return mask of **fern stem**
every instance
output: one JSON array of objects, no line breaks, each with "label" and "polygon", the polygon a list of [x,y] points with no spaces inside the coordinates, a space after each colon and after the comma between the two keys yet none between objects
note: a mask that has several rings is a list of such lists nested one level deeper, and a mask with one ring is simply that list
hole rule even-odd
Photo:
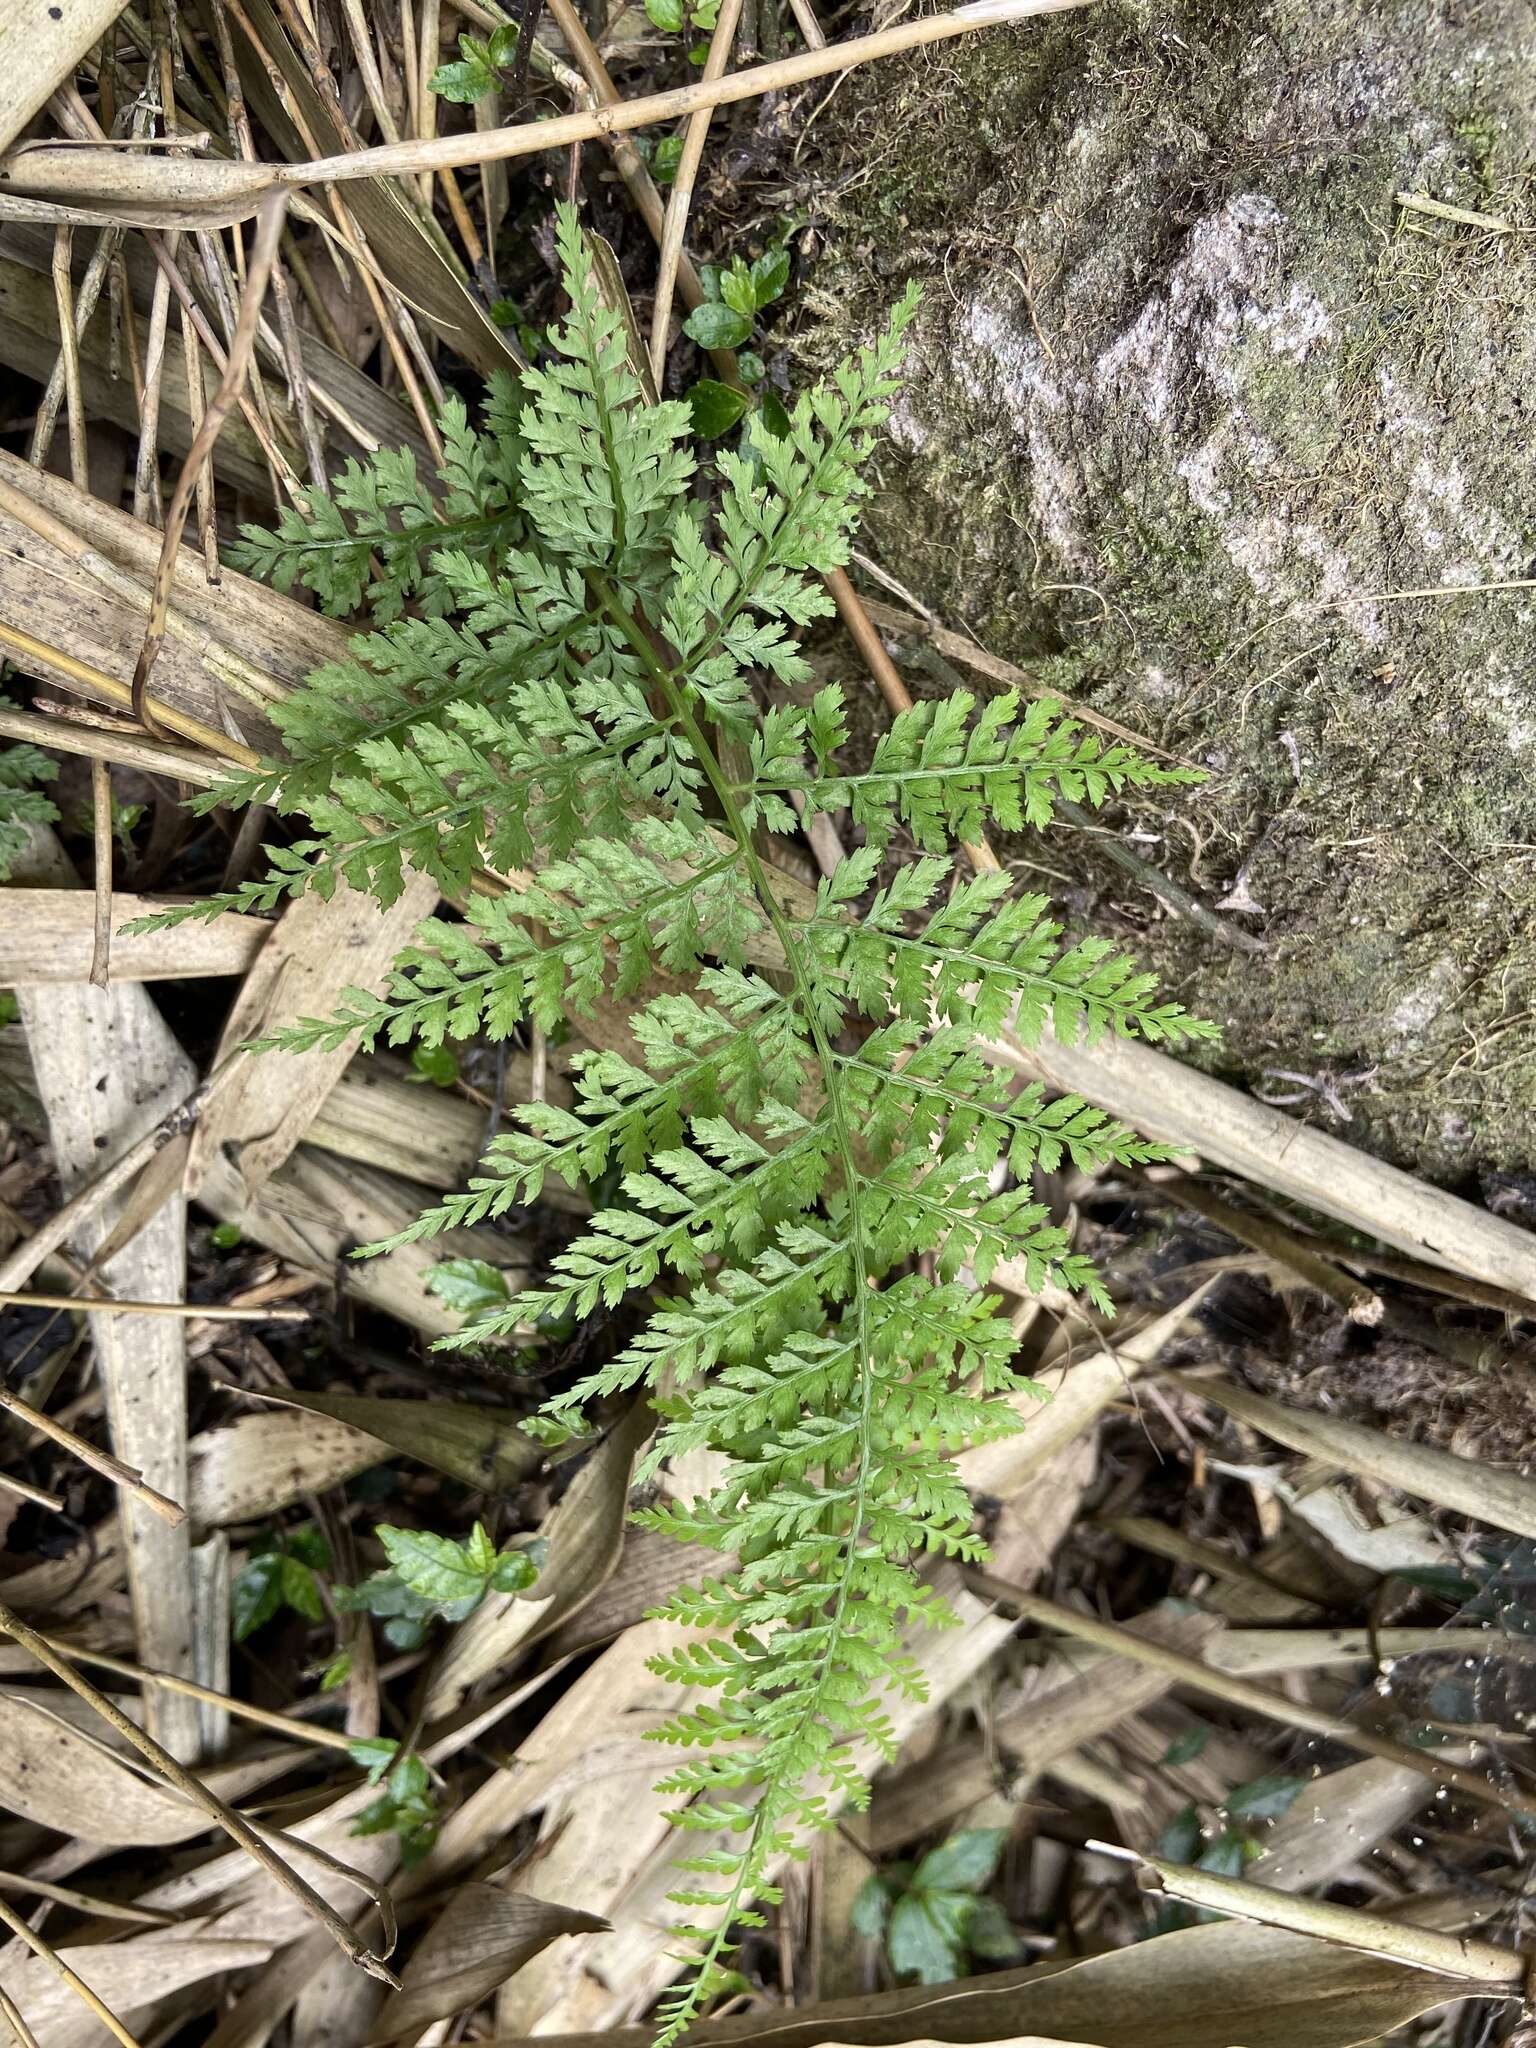
[{"label": "fern stem", "polygon": [[[828,1597],[831,1608],[818,1680],[794,1726],[797,1735],[810,1728],[823,1712],[825,1690],[841,1644],[867,1508],[873,1461],[874,1364],[869,1329],[869,1263],[855,1190],[859,1176],[840,1063],[819,1018],[807,961],[796,927],[781,908],[715,748],[694,713],[676,672],[665,664],[606,578],[597,578],[603,608],[642,661],[686,737],[721,806],[723,820],[737,846],[761,906],[782,949],[823,1078],[827,1107],[847,1194],[858,1369],[858,1461],[853,1480],[844,1495],[851,1503],[839,1581]],[[760,1800],[732,1887],[684,2003],[672,2013],[654,2048],[669,2048],[695,2016],[720,1956],[730,1945],[730,1929],[737,1912],[760,1880],[780,1811],[779,1787],[769,1784]]]}]

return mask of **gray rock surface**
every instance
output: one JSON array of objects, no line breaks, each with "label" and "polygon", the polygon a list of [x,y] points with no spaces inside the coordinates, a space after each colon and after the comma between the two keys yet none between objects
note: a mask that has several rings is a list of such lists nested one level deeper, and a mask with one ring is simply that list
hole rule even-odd
[{"label": "gray rock surface", "polygon": [[[1536,1059],[1530,918],[1536,869],[1536,589],[1422,598],[1382,593],[1522,580],[1536,562],[1536,15],[1524,0],[1242,0],[1109,3],[1039,24],[985,33],[848,79],[811,131],[837,195],[821,226],[809,304],[825,317],[799,345],[815,361],[870,325],[909,274],[929,280],[911,387],[900,406],[867,529],[872,554],[948,623],[1212,771],[1205,788],[1126,813],[1137,850],[1265,944],[1258,956],[1226,948],[1163,912],[1076,833],[1032,851],[1081,911],[1134,934],[1137,950],[1227,1028],[1226,1070],[1394,1158],[1450,1178],[1532,1162]],[[1400,194],[1425,195],[1512,231],[1404,207]]]}]

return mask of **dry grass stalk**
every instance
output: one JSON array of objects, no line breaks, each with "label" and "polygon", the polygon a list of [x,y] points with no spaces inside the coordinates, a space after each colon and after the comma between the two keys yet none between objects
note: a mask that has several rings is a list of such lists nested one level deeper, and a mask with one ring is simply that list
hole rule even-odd
[{"label": "dry grass stalk", "polygon": [[[650,346],[651,377],[659,391],[664,377],[672,304],[696,180],[714,108],[706,106],[689,119],[663,223]],[[742,0],[721,0],[701,80],[710,85],[725,75],[742,10]]]},{"label": "dry grass stalk", "polygon": [[107,150],[73,153],[43,149],[1,160],[10,194],[0,205],[0,213],[27,210],[27,217],[127,221],[146,226],[225,225],[249,217],[272,188],[298,189],[496,163],[689,117],[701,111],[758,97],[988,27],[1076,9],[1088,0],[983,0],[953,12],[917,18],[870,35],[810,50],[720,78],[584,112],[511,127],[357,150],[298,163],[243,166],[225,162],[199,164],[195,181],[184,178],[191,165],[180,165],[174,203],[165,204],[166,180],[155,174],[159,166]]},{"label": "dry grass stalk", "polygon": [[98,1472],[114,1486],[175,1528],[186,1521],[186,1509],[148,1484],[140,1472],[76,1434],[4,1387],[0,1387],[0,1408],[59,1445],[86,1466]]},{"label": "dry grass stalk", "polygon": [[310,1311],[276,1306],[252,1308],[186,1302],[132,1301],[109,1297],[81,1297],[40,1293],[0,1293],[0,1308],[21,1306],[116,1314],[144,1314],[216,1321],[301,1322],[310,1320]]},{"label": "dry grass stalk", "polygon": [[104,989],[108,986],[113,921],[112,900],[113,852],[114,847],[110,769],[105,759],[96,757],[91,760],[92,826],[94,849],[93,907],[93,944],[88,978],[91,986]]},{"label": "dry grass stalk", "polygon": [[153,704],[147,695],[149,678],[165,634],[176,554],[186,513],[205,460],[242,388],[254,346],[258,321],[276,255],[287,206],[285,195],[275,194],[262,202],[244,295],[220,385],[202,419],[172,495],[166,523],[165,541],[154,583],[144,642],[134,673],[130,699],[135,718],[154,735],[159,735]]}]

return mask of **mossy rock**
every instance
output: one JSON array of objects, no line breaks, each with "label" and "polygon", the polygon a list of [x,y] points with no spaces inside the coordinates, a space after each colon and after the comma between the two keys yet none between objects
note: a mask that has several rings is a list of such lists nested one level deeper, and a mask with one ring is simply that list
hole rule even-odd
[{"label": "mossy rock", "polygon": [[[1269,0],[1178,0],[1153,8],[1112,2],[1036,24],[988,31],[849,78],[812,129],[825,204],[799,352],[819,368],[915,274],[929,281],[909,389],[897,411],[866,528],[872,554],[948,623],[1212,772],[1201,791],[1126,814],[1142,854],[1264,944],[1258,955],[1223,946],[1137,892],[1078,834],[1032,854],[1096,920],[1137,927],[1138,951],[1226,1028],[1226,1070],[1388,1156],[1447,1178],[1532,1162],[1536,1061],[1530,916],[1536,872],[1536,589],[1424,598],[1380,593],[1522,581],[1536,566],[1536,22],[1523,0]],[[1399,194],[1423,195],[1508,226],[1509,233],[1403,206]]]}]

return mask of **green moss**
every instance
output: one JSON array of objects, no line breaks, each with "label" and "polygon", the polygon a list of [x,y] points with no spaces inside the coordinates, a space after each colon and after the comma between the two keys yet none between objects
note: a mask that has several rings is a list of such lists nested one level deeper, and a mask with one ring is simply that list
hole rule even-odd
[{"label": "green moss", "polygon": [[1148,959],[1228,1024],[1228,1069],[1265,1093],[1298,1094],[1389,1155],[1453,1177],[1484,1163],[1529,1164],[1536,1079],[1526,928],[1536,847],[1536,706],[1525,670],[1536,603],[1522,594],[1384,603],[1369,593],[1522,575],[1536,548],[1530,421],[1536,420],[1536,236],[1490,234],[1400,210],[1393,195],[1416,191],[1523,226],[1536,225],[1536,31],[1516,0],[1491,0],[1470,18],[1447,0],[1126,4],[966,39],[850,78],[815,126],[817,191],[832,194],[800,354],[816,368],[913,273],[932,279],[914,390],[899,414],[867,529],[878,559],[952,624],[1213,772],[1201,793],[1135,814],[1146,854],[1211,903],[1241,885],[1263,915],[1230,914],[1268,944],[1262,958],[1225,950],[1162,915],[1081,838],[1021,854],[1076,873],[1082,914],[1133,930]]}]

